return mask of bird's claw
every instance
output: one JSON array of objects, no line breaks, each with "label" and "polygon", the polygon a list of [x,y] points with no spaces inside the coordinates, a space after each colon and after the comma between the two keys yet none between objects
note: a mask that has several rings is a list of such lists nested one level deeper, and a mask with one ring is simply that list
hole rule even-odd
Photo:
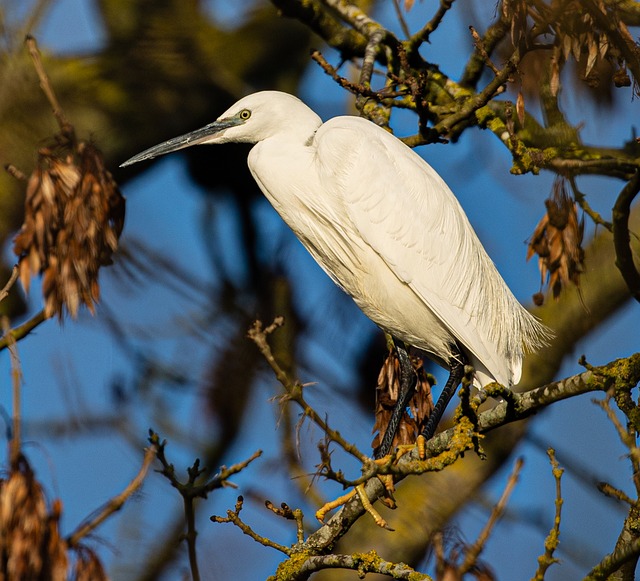
[{"label": "bird's claw", "polygon": [[[376,524],[382,528],[393,532],[393,530],[373,506],[367,495],[363,484],[359,484],[354,489],[332,501],[328,502],[316,511],[315,515],[319,522],[324,524],[324,518],[328,512],[336,508],[345,504],[357,494],[361,502],[363,507],[371,516]],[[395,508],[395,501],[391,498],[392,502]],[[387,488],[386,483],[384,488]]]}]

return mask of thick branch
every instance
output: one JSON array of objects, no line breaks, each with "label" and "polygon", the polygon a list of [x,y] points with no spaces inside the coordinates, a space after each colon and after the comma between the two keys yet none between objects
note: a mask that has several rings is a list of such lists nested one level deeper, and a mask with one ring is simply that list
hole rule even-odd
[{"label": "thick branch", "polygon": [[367,44],[366,37],[349,27],[343,25],[317,1],[285,0],[271,0],[272,4],[278,8],[284,16],[297,19],[312,30],[322,38],[331,46],[339,50],[344,59],[363,55]]},{"label": "thick branch", "polygon": [[640,190],[640,171],[636,171],[632,179],[628,182],[619,195],[613,208],[612,215],[614,245],[616,254],[616,264],[634,298],[640,302],[640,275],[634,263],[632,251],[630,246],[629,215],[632,202]]},{"label": "thick branch", "polygon": [[[477,421],[479,432],[484,433],[504,425],[524,419],[553,403],[582,394],[597,391],[607,391],[615,386],[619,375],[617,370],[624,366],[628,386],[632,387],[640,381],[640,352],[626,359],[617,360],[606,365],[592,368],[580,374],[519,394],[514,393],[512,398],[479,415]],[[307,539],[306,548],[314,553],[323,553],[345,534],[353,524],[365,512],[357,496],[356,496],[331,518],[326,524]],[[455,428],[451,428],[435,436],[427,445],[427,457],[432,458],[444,452],[451,447]],[[417,449],[401,458],[397,465],[389,467],[399,481],[413,472],[412,464],[419,465]],[[368,497],[373,502],[382,496],[384,488],[379,479],[373,477],[365,486]]]},{"label": "thick branch", "polygon": [[299,573],[290,579],[307,579],[310,574],[321,570],[334,568],[341,569],[348,569],[356,571],[360,574],[369,573],[378,573],[396,579],[404,579],[412,581],[430,581],[431,577],[421,573],[403,563],[392,563],[381,558],[373,551],[367,553],[358,553],[351,555],[334,554],[309,557],[299,571]]}]

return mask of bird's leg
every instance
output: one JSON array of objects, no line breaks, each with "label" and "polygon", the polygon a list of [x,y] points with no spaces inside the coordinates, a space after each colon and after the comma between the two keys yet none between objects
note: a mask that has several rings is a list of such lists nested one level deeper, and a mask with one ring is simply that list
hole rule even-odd
[{"label": "bird's leg", "polygon": [[420,437],[427,441],[432,438],[448,404],[453,396],[464,375],[465,366],[467,362],[467,359],[458,346],[454,344],[452,351],[452,356],[449,363],[450,369],[450,374],[448,379],[427,422],[421,432]]},{"label": "bird's leg", "polygon": [[409,356],[406,349],[398,344],[395,345],[400,367],[400,387],[397,400],[393,410],[385,432],[380,444],[373,454],[376,459],[383,458],[389,454],[399,425],[408,403],[413,394],[417,378]]}]

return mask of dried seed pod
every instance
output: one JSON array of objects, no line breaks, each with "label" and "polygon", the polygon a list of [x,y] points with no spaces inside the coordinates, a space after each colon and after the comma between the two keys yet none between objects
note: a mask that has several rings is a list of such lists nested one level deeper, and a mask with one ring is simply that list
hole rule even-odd
[{"label": "dried seed pod", "polygon": [[[570,282],[578,286],[580,275],[583,271],[584,253],[582,245],[584,221],[578,219],[576,203],[567,192],[565,178],[557,178],[554,183],[552,197],[544,201],[547,211],[537,226],[528,243],[527,261],[537,253],[542,287],[547,283],[553,294],[554,298],[558,297],[564,287]],[[536,293],[533,300],[538,304],[542,304],[541,293]]]},{"label": "dried seed pod", "polygon": [[[433,409],[433,402],[431,394],[431,384],[428,376],[423,367],[423,360],[418,357],[412,357],[411,360],[418,378],[414,393],[401,420],[393,442],[393,447],[405,444],[413,444]],[[372,443],[372,448],[378,448],[385,433],[396,402],[398,398],[400,383],[400,364],[395,350],[391,350],[380,371],[376,389],[376,399],[375,422],[373,430],[376,434]]]},{"label": "dried seed pod", "polygon": [[[59,524],[62,513],[62,503],[58,500],[53,501],[49,510],[44,492],[25,458],[21,456],[6,479],[0,479],[0,564],[0,579],[21,580],[47,579],[51,581],[67,581],[68,577],[70,560],[75,557],[74,578],[80,580],[109,581],[97,554],[82,545],[71,550],[65,539],[60,535]],[[76,555],[70,554],[72,550]]]},{"label": "dried seed pod", "polygon": [[38,163],[27,184],[24,224],[14,241],[14,253],[19,256],[19,274],[23,287],[28,291],[33,274],[43,274],[43,291],[46,315],[62,318],[65,309],[75,318],[82,303],[93,313],[99,298],[98,272],[101,266],[111,264],[124,223],[125,201],[110,173],[106,169],[101,153],[93,144],[85,142],[76,143],[72,135],[61,135],[54,146],[40,149]]}]

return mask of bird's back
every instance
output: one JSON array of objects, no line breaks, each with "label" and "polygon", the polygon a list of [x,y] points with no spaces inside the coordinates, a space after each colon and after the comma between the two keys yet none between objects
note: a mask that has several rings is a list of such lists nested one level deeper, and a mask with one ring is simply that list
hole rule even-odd
[{"label": "bird's back", "polygon": [[[489,258],[454,195],[436,172],[414,152],[390,134],[368,121],[355,117],[337,117],[323,124],[304,145],[266,140],[257,145],[250,157],[250,167],[263,191],[321,266],[352,297],[369,318],[395,336],[423,349],[440,362],[447,362],[452,341],[457,341],[470,355],[481,386],[494,380],[506,385],[517,382],[520,376],[523,348],[535,348],[544,341],[544,327],[518,303]],[[282,167],[284,158],[288,160],[287,168]]]}]

